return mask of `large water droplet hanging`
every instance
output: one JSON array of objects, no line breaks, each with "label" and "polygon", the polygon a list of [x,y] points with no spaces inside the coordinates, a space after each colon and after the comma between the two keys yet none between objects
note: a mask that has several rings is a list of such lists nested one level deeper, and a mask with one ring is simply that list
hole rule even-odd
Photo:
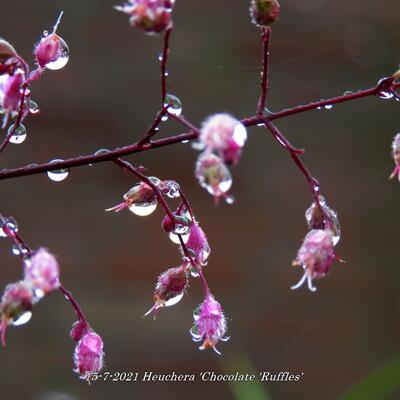
[{"label": "large water droplet hanging", "polygon": [[[69,173],[69,170],[67,169],[61,169],[57,170],[49,171],[48,170],[47,175],[51,180],[56,182],[60,182],[64,180],[68,177]],[[54,160],[53,160],[49,163],[55,163],[65,161],[61,159],[56,159]]]},{"label": "large water droplet hanging", "polygon": [[14,133],[13,134],[10,139],[10,143],[17,144],[23,143],[25,141],[27,134],[26,128],[23,124],[19,124],[19,125],[16,129],[15,128],[15,124],[13,124],[9,127],[8,131],[9,135],[15,129]]},{"label": "large water droplet hanging", "polygon": [[50,69],[51,70],[58,70],[62,68],[68,63],[69,57],[69,50],[68,46],[64,40],[56,34],[52,34],[57,37],[56,40],[59,40],[58,49],[58,55],[57,59],[53,61],[46,64],[46,68]]},{"label": "large water droplet hanging", "polygon": [[168,197],[172,199],[180,197],[180,189],[179,185],[175,182],[174,181],[170,181],[166,183],[166,186],[164,192]]},{"label": "large water droplet hanging", "polygon": [[168,306],[172,306],[178,303],[183,297],[184,293],[181,293],[176,296],[172,298],[168,299],[170,300],[165,301],[164,305],[168,307]]},{"label": "large water droplet hanging", "polygon": [[135,214],[139,216],[147,216],[151,214],[156,210],[157,206],[157,201],[156,201],[152,203],[144,203],[132,204],[129,208],[130,211]]},{"label": "large water droplet hanging", "polygon": [[247,131],[244,125],[240,123],[235,126],[233,134],[233,139],[237,144],[238,146],[243,147],[247,139]]},{"label": "large water droplet hanging", "polygon": [[39,105],[34,101],[30,100],[29,103],[29,110],[30,114],[34,115],[39,113],[40,111]]},{"label": "large water droplet hanging", "polygon": [[[170,240],[175,244],[176,244],[180,245],[181,243],[179,239],[178,235],[172,232],[169,235]],[[181,234],[182,242],[186,244],[188,242],[189,236],[190,234],[188,229],[186,232],[187,233]],[[176,226],[176,229],[178,229],[178,226]]]},{"label": "large water droplet hanging", "polygon": [[12,321],[11,325],[16,326],[24,325],[25,324],[29,322],[32,316],[32,312],[30,311],[26,311],[20,315],[14,320]]},{"label": "large water droplet hanging", "polygon": [[168,106],[168,113],[178,116],[182,113],[182,104],[179,98],[171,94],[167,94],[165,98],[164,105],[165,107]]},{"label": "large water droplet hanging", "polygon": [[378,93],[378,97],[381,99],[386,100],[392,99],[393,98],[393,94],[390,92],[386,91],[382,91]]}]

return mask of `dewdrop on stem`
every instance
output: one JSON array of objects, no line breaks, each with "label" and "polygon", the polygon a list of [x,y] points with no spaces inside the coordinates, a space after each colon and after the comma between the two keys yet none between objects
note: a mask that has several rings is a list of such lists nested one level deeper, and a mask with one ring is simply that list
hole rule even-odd
[{"label": "dewdrop on stem", "polygon": [[16,144],[20,144],[24,142],[27,136],[27,131],[24,125],[20,123],[16,128],[14,124],[10,125],[9,129],[8,130],[8,134],[12,134],[10,133],[13,132],[12,136],[10,138],[10,143]]},{"label": "dewdrop on stem", "polygon": [[[49,171],[48,170],[47,175],[52,181],[56,182],[60,182],[64,180],[68,177],[69,173],[69,169],[64,169],[66,168],[62,169]],[[55,163],[65,161],[61,159],[56,159],[54,160],[53,160],[49,163]]]}]

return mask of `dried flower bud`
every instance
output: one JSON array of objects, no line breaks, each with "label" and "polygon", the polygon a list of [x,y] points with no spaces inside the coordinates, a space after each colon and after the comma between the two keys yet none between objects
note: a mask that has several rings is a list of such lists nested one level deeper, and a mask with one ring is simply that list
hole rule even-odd
[{"label": "dried flower bud", "polygon": [[398,133],[394,138],[392,144],[392,155],[395,165],[395,167],[392,173],[389,178],[390,179],[395,178],[393,177],[397,176],[400,182],[400,133]]},{"label": "dried flower bud", "polygon": [[[145,216],[149,215],[156,209],[158,201],[156,194],[153,188],[146,184],[143,182],[133,187],[123,196],[124,200],[125,201],[113,207],[106,209],[106,211],[113,211],[118,212],[128,207],[130,211],[137,215],[141,216]],[[161,182],[158,178],[154,177],[149,178],[157,187]]]},{"label": "dried flower bud", "polygon": [[39,248],[30,259],[26,260],[25,276],[25,280],[29,282],[34,288],[41,291],[45,294],[47,294],[59,288],[60,284],[59,280],[60,272],[58,263],[54,255],[43,248]]},{"label": "dried flower bud", "polygon": [[82,379],[90,381],[90,377],[95,373],[98,373],[102,369],[103,365],[104,352],[103,351],[103,342],[101,338],[97,333],[90,331],[82,337],[76,346],[74,353],[74,359],[75,367],[74,372],[78,373]]},{"label": "dried flower bud", "polygon": [[7,326],[12,325],[16,326],[26,324],[30,319],[32,314],[31,312],[33,300],[33,291],[31,285],[24,281],[17,282],[7,285],[4,292],[0,306],[1,320],[0,331],[1,329],[1,340],[4,347],[5,345],[5,338]]},{"label": "dried flower bud", "polygon": [[280,11],[280,6],[278,0],[252,0],[250,7],[250,13],[252,20],[252,22],[258,26],[270,26],[278,19]]},{"label": "dried flower bud", "polygon": [[337,215],[337,213],[328,206],[324,197],[319,195],[319,208],[314,201],[306,211],[305,214],[306,221],[309,229],[327,229],[331,230],[334,246],[339,242],[341,236],[341,232],[340,225]]},{"label": "dried flower bud", "polygon": [[334,250],[333,238],[330,230],[315,229],[310,231],[306,236],[298,252],[296,260],[292,264],[296,266],[301,266],[304,270],[304,274],[300,281],[295,285],[290,288],[292,289],[297,289],[307,280],[308,287],[310,291],[316,291],[312,281],[323,277],[327,275],[333,262],[336,257]]},{"label": "dried flower bud", "polygon": [[73,324],[70,332],[70,336],[73,340],[78,341],[82,339],[82,337],[88,333],[90,329],[88,325],[85,321],[81,320],[77,321]]},{"label": "dried flower bud", "polygon": [[11,58],[16,56],[17,55],[16,51],[12,45],[8,42],[2,38],[0,36],[0,63],[5,63]]},{"label": "dried flower bud", "polygon": [[167,270],[159,276],[154,293],[154,297],[155,305],[144,315],[146,316],[153,312],[155,317],[159,308],[175,305],[181,300],[187,289],[189,282],[187,270],[185,265],[183,265],[178,267]]},{"label": "dried flower bud", "polygon": [[228,114],[222,114],[216,114],[208,118],[203,124],[201,130],[200,141],[207,150],[217,152],[226,164],[237,164],[241,155],[241,151],[247,139],[247,133],[246,129],[242,123]]},{"label": "dried flower bud", "polygon": [[204,232],[200,227],[197,221],[194,221],[192,225],[191,225],[189,237],[186,246],[196,264],[202,266],[206,265],[206,262],[211,252],[211,250],[207,240],[207,238]]},{"label": "dried flower bud", "polygon": [[229,337],[225,337],[227,330],[227,323],[220,303],[215,300],[213,294],[207,294],[205,299],[194,312],[194,324],[190,331],[191,334],[194,341],[203,341],[203,344],[198,348],[201,350],[212,348],[217,354],[221,354],[215,347],[220,340],[225,341],[229,340]]},{"label": "dried flower bud", "polygon": [[221,158],[212,153],[206,151],[200,155],[197,161],[196,166],[195,174],[201,186],[207,190],[214,198],[217,203],[221,196],[228,200],[227,194],[232,184],[232,177],[228,168],[224,163]]},{"label": "dried flower bud", "polygon": [[172,22],[172,15],[171,15],[175,0],[130,0],[122,6],[116,6],[115,8],[120,11],[130,15],[130,24],[150,34],[155,34],[163,32],[171,26]]}]

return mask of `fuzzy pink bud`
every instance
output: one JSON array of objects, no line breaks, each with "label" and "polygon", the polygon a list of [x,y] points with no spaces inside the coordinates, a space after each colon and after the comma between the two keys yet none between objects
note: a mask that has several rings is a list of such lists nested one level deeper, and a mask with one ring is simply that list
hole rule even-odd
[{"label": "fuzzy pink bud", "polygon": [[242,123],[228,114],[220,113],[222,114],[216,114],[208,118],[203,124],[201,130],[200,141],[207,150],[217,152],[226,164],[237,164],[241,155],[241,151],[247,139],[247,131]]},{"label": "fuzzy pink bud", "polygon": [[21,94],[22,87],[25,81],[25,75],[22,69],[17,69],[13,75],[2,75],[0,78],[0,109],[3,109],[7,112],[17,112],[20,106]]},{"label": "fuzzy pink bud", "polygon": [[78,341],[82,339],[82,338],[89,330],[88,324],[84,321],[82,320],[78,320],[80,321],[77,321],[73,324],[70,332],[70,336],[73,340]]},{"label": "fuzzy pink bud", "polygon": [[226,341],[230,338],[225,336],[227,329],[227,323],[221,306],[219,302],[217,302],[212,294],[207,294],[205,299],[194,312],[194,324],[190,331],[191,334],[194,341],[203,341],[202,345],[198,348],[201,350],[212,348],[219,354],[221,353],[215,348],[219,341]]},{"label": "fuzzy pink bud", "polygon": [[304,274],[300,281],[295,285],[290,288],[292,289],[297,289],[307,280],[308,287],[310,291],[316,291],[312,281],[326,276],[328,273],[336,256],[334,250],[334,244],[331,230],[314,229],[310,231],[306,236],[298,252],[296,260],[292,264],[296,266],[301,266],[304,270]]},{"label": "fuzzy pink bud", "polygon": [[39,290],[46,294],[47,294],[59,288],[60,284],[59,280],[60,270],[58,263],[54,255],[45,249],[41,247],[31,258],[26,261],[25,278],[34,288]]},{"label": "fuzzy pink bud", "polygon": [[173,0],[130,0],[122,6],[115,6],[117,10],[130,15],[130,24],[150,34],[155,34],[163,32],[171,26],[172,22],[172,11],[175,1]]},{"label": "fuzzy pink bud", "polygon": [[278,19],[280,11],[280,3],[276,0],[252,0],[250,7],[250,13],[253,23],[259,26],[270,26]]},{"label": "fuzzy pink bud", "polygon": [[74,371],[79,374],[82,379],[90,380],[90,378],[93,374],[97,373],[102,369],[103,365],[104,352],[103,351],[103,342],[101,338],[97,333],[90,331],[83,336],[78,343],[75,349],[74,353],[74,357],[75,367]]},{"label": "fuzzy pink bud", "polygon": [[192,257],[195,262],[199,265],[204,266],[211,252],[210,246],[209,246],[207,238],[204,232],[199,225],[197,221],[194,221],[190,228],[190,232],[188,240],[186,246]]}]

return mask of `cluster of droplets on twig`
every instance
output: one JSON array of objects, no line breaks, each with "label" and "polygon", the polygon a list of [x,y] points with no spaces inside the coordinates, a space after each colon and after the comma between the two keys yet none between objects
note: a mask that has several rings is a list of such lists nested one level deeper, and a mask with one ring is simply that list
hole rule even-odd
[{"label": "cluster of droplets on twig", "polygon": [[[336,256],[334,247],[340,240],[340,227],[336,212],[328,206],[318,183],[301,160],[304,150],[294,147],[272,122],[277,119],[316,109],[330,109],[336,104],[369,96],[376,96],[383,99],[399,98],[397,91],[400,71],[387,78],[383,78],[373,88],[345,93],[341,96],[297,106],[273,113],[266,110],[266,101],[269,90],[268,68],[271,27],[279,16],[280,6],[277,0],[251,0],[250,11],[252,21],[260,28],[263,47],[263,59],[260,84],[260,94],[255,115],[239,120],[226,113],[211,114],[199,129],[182,115],[182,104],[179,98],[167,92],[167,67],[170,37],[173,29],[172,16],[175,0],[131,0],[116,9],[129,15],[132,25],[152,35],[163,34],[163,51],[159,57],[161,78],[161,108],[150,127],[136,143],[113,150],[101,149],[92,154],[64,160],[56,159],[44,164],[32,164],[19,168],[0,171],[0,180],[45,172],[52,181],[60,182],[67,178],[70,168],[109,161],[133,175],[140,181],[125,194],[122,202],[106,210],[118,212],[126,209],[139,216],[148,216],[160,205],[165,213],[161,226],[173,243],[180,247],[181,265],[169,269],[159,276],[154,292],[154,306],[145,314],[156,314],[160,308],[171,306],[179,302],[187,291],[190,277],[199,278],[204,290],[204,300],[194,312],[194,323],[190,332],[194,341],[201,341],[200,349],[212,348],[218,353],[216,346],[220,340],[226,340],[227,324],[222,308],[210,291],[203,269],[207,264],[211,250],[204,232],[200,226],[184,193],[177,182],[144,175],[144,167],[135,167],[120,157],[168,145],[194,140],[193,147],[201,152],[196,160],[195,174],[198,181],[218,202],[221,198],[231,205],[234,200],[230,192],[232,184],[231,167],[238,163],[247,138],[247,127],[260,126],[271,133],[275,140],[285,148],[306,180],[311,192],[313,202],[305,214],[309,230],[292,265],[303,268],[303,277],[291,289],[296,289],[305,283],[312,292],[316,290],[313,281],[327,275],[335,259],[341,260]],[[7,325],[21,325],[30,319],[33,305],[58,288],[62,292],[75,310],[78,319],[71,331],[71,336],[77,343],[74,354],[75,371],[90,382],[103,366],[103,343],[101,337],[93,331],[73,295],[60,284],[58,263],[53,254],[43,248],[31,252],[19,235],[15,219],[1,217],[0,234],[13,240],[13,253],[23,259],[24,279],[6,287],[0,306],[1,315],[0,326],[3,345]],[[20,144],[26,139],[25,117],[39,113],[39,106],[30,99],[30,83],[40,77],[47,69],[56,70],[66,66],[70,54],[66,42],[57,34],[62,12],[51,33],[45,32],[35,48],[36,67],[31,73],[28,65],[7,41],[0,39],[0,110],[3,114],[3,129],[9,120],[13,120],[0,147],[0,153],[9,143]],[[159,131],[161,124],[171,118],[190,132],[157,140],[153,139]],[[400,175],[400,133],[393,140],[392,149],[396,166],[391,177]],[[179,202],[172,208],[168,203]]]}]

